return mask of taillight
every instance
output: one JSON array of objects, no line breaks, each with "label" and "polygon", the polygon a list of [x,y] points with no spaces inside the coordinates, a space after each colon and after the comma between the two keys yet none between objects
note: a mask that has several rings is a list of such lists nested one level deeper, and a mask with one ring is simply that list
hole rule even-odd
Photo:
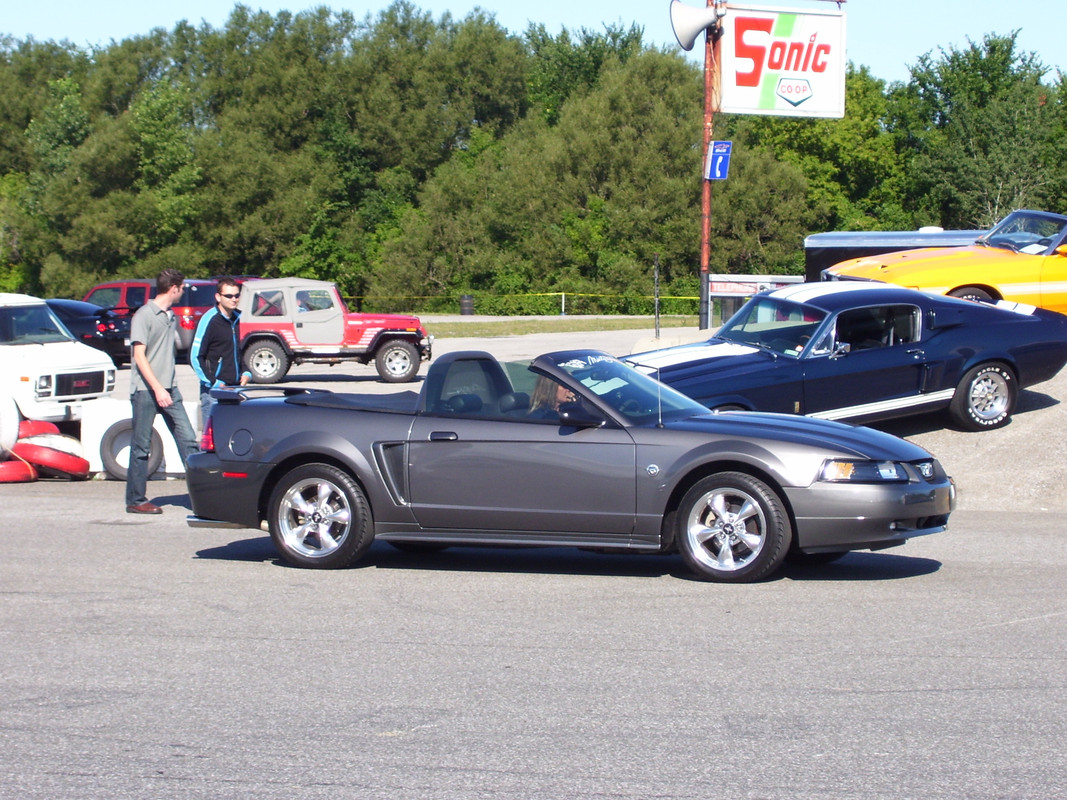
[{"label": "taillight", "polygon": [[181,307],[172,309],[182,328],[189,329],[195,329],[197,324],[197,319],[194,308],[189,307]]},{"label": "taillight", "polygon": [[200,450],[204,452],[215,452],[215,448],[213,426],[213,419],[209,416],[205,424],[200,441]]}]

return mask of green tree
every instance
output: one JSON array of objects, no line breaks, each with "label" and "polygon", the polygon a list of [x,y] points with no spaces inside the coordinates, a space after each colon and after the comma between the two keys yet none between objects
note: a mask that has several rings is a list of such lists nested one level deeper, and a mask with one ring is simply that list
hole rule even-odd
[{"label": "green tree", "polygon": [[1017,52],[1016,32],[1006,36],[986,35],[981,43],[970,42],[967,48],[942,50],[937,60],[929,53],[921,56],[907,84],[892,91],[889,120],[907,163],[911,200],[921,220],[953,228],[986,228],[1013,208],[1044,204],[1053,190],[1053,169],[1044,161],[1054,129],[1054,105],[1048,101],[1053,91],[1041,82],[1047,70],[1035,54]]},{"label": "green tree", "polygon": [[573,95],[591,90],[597,83],[604,65],[611,57],[623,62],[642,50],[642,29],[636,26],[624,31],[620,26],[608,26],[602,35],[583,28],[577,35],[577,41],[572,41],[571,35],[565,28],[555,37],[551,36],[543,24],[530,24],[524,35],[526,45],[532,57],[527,82],[530,107],[543,116],[546,122],[553,125],[557,123],[563,103]]},{"label": "green tree", "polygon": [[83,108],[80,88],[73,78],[61,78],[49,83],[50,101],[40,114],[32,119],[26,131],[26,135],[31,145],[37,170],[46,177],[60,173],[69,165],[73,152],[87,137],[91,127],[89,113]]}]

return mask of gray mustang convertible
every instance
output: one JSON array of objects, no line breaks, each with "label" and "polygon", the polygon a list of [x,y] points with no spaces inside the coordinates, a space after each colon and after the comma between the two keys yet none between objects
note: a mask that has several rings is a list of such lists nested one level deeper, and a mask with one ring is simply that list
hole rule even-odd
[{"label": "gray mustang convertible", "polygon": [[502,364],[484,352],[449,353],[429,369],[420,394],[353,395],[301,388],[220,390],[198,454],[190,457],[187,475],[194,527],[266,527],[285,560],[312,568],[342,568],[355,564],[377,538],[403,549],[438,550],[448,546],[565,546],[635,552],[678,551],[698,577],[725,582],[757,581],[775,572],[784,560],[826,563],[851,550],[892,548],[911,537],[943,531],[955,503],[954,486],[937,461],[923,449],[886,433],[824,420],[751,412],[714,412],[604,353],[584,350],[550,353],[530,362]]}]

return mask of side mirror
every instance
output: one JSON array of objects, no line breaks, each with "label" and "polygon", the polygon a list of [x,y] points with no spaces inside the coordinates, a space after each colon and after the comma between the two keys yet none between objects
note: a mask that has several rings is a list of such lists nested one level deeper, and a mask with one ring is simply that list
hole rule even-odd
[{"label": "side mirror", "polygon": [[597,428],[606,425],[606,419],[596,411],[588,409],[581,402],[566,402],[559,405],[560,425],[579,428]]},{"label": "side mirror", "polygon": [[1062,256],[1067,256],[1067,244],[1062,244],[1056,248],[1053,252],[1054,254]]},{"label": "side mirror", "polygon": [[851,352],[851,345],[846,342],[842,342],[835,345],[830,355],[831,358],[839,358],[843,357]]}]

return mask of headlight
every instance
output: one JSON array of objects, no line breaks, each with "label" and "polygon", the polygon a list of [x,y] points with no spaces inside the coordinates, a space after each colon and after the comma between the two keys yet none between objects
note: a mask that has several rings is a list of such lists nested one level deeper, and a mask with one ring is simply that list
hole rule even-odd
[{"label": "headlight", "polygon": [[826,461],[820,473],[821,480],[832,482],[874,483],[883,482],[905,482],[909,479],[907,473],[902,465],[896,462],[884,461],[835,459]]},{"label": "headlight", "polygon": [[924,479],[929,480],[934,479],[936,472],[934,462],[930,460],[928,461],[913,462],[913,466],[920,474]]},{"label": "headlight", "polygon": [[42,375],[38,377],[36,385],[36,395],[39,397],[50,397],[52,394],[52,375]]}]

